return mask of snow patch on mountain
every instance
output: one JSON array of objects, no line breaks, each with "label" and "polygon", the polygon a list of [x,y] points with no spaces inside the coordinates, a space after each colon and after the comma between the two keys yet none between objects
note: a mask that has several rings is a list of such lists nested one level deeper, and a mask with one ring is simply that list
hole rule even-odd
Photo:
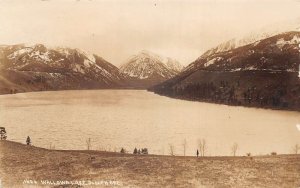
[{"label": "snow patch on mountain", "polygon": [[84,74],[85,74],[85,72],[83,68],[78,64],[75,64],[73,68],[74,73],[75,72],[78,72]]},{"label": "snow patch on mountain", "polygon": [[9,59],[13,59],[26,53],[28,53],[34,49],[31,48],[24,48],[20,49],[16,51],[15,51],[11,54],[6,57]]},{"label": "snow patch on mountain", "polygon": [[173,70],[179,72],[184,68],[179,62],[175,60],[168,57],[166,59],[165,57],[164,64],[171,70]]},{"label": "snow patch on mountain", "polygon": [[204,64],[204,67],[207,67],[214,64],[214,63],[219,61],[224,59],[221,57],[216,57],[208,61]]},{"label": "snow patch on mountain", "polygon": [[90,61],[86,59],[85,58],[83,63],[84,65],[85,66],[89,68],[91,65],[91,61]]},{"label": "snow patch on mountain", "polygon": [[43,52],[37,51],[35,51],[28,56],[31,57],[42,62],[46,63],[51,61],[49,55],[49,51]]},{"label": "snow patch on mountain", "polygon": [[277,40],[276,45],[281,48],[285,45],[288,44],[299,44],[300,46],[300,37],[295,35],[291,40],[286,40],[283,38],[279,38],[281,39]]},{"label": "snow patch on mountain", "polygon": [[71,55],[70,49],[68,48],[57,47],[53,49],[60,53],[65,55],[67,57]]},{"label": "snow patch on mountain", "polygon": [[80,49],[76,49],[77,52],[84,55],[87,59],[94,63],[96,62],[96,60],[94,54],[88,53]]}]

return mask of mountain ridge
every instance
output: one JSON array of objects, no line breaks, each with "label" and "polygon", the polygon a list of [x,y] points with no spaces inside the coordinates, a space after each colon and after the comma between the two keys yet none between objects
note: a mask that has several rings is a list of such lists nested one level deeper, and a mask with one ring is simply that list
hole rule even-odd
[{"label": "mountain ridge", "polygon": [[2,45],[0,49],[0,62],[1,78],[0,82],[2,87],[0,88],[2,93],[10,93],[12,89],[20,92],[46,90],[77,89],[113,88],[124,87],[124,79],[117,67],[111,64],[101,57],[93,54],[89,54],[78,49],[66,48],[49,48],[42,44],[38,44],[30,46],[22,44],[18,44],[16,45]]},{"label": "mountain ridge", "polygon": [[218,45],[204,52],[202,56],[208,56],[215,53],[228,51],[233,49],[247,45],[273,36],[287,32],[295,32],[293,31],[299,32],[300,30],[300,17],[298,18],[293,20],[275,23],[271,25],[266,26],[256,31],[254,31],[246,35],[234,38],[227,41],[222,42]]},{"label": "mountain ridge", "polygon": [[164,95],[176,98],[226,104],[278,109],[287,109],[300,110],[300,82],[299,75],[300,53],[300,32],[295,31],[291,32],[286,32],[270,37],[227,51],[201,55],[198,59],[189,65],[178,75],[171,79],[149,89],[158,94]]}]

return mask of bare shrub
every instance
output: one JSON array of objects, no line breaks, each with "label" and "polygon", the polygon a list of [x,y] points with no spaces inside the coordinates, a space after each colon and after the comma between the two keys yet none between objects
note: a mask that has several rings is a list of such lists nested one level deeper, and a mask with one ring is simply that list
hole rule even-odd
[{"label": "bare shrub", "polygon": [[206,140],[204,139],[201,140],[200,138],[198,141],[198,147],[200,152],[200,156],[205,156],[206,150],[207,152],[207,147]]},{"label": "bare shrub", "polygon": [[183,152],[184,156],[186,156],[187,142],[185,138],[182,145],[183,145]]},{"label": "bare shrub", "polygon": [[91,148],[91,138],[88,138],[86,141],[87,150],[90,150]]},{"label": "bare shrub", "polygon": [[174,145],[170,144],[169,145],[169,153],[172,157],[173,155],[174,157],[175,149]]},{"label": "bare shrub", "polygon": [[50,151],[51,150],[55,150],[55,144],[54,146],[51,142],[49,146]]},{"label": "bare shrub", "polygon": [[235,142],[231,148],[231,152],[233,156],[237,156],[236,155],[238,148],[238,144],[236,143]]},{"label": "bare shrub", "polygon": [[294,154],[298,154],[300,150],[300,145],[296,144],[293,148],[293,152]]}]

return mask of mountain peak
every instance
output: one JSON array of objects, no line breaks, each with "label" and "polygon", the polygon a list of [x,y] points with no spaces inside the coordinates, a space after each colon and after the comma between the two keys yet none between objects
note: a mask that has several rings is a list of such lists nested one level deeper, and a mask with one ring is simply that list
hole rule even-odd
[{"label": "mountain peak", "polygon": [[150,51],[146,50],[143,50],[139,52],[135,57],[140,58],[151,58],[156,60],[156,62],[160,62],[164,64],[167,68],[176,72],[180,72],[183,68],[183,66],[176,60],[169,57],[164,57]]},{"label": "mountain peak", "polygon": [[137,55],[138,56],[144,56],[142,55],[147,56],[155,57],[159,57],[161,56],[157,54],[148,50],[144,50],[140,51]]},{"label": "mountain peak", "polygon": [[[125,75],[130,78],[137,80],[139,82],[142,80],[141,86],[142,85],[145,87],[159,83],[167,79],[171,78],[181,71],[181,70],[183,66],[179,64],[179,62],[170,58],[164,57],[162,57],[152,52],[145,50],[141,50],[138,54],[133,56],[126,61],[120,68],[120,71]],[[151,80],[151,83],[148,83],[149,80]]]},{"label": "mountain peak", "polygon": [[138,54],[133,56],[127,60],[127,62],[123,64],[120,68],[123,73],[131,77],[136,77],[141,79],[145,79],[153,76],[153,74],[157,74],[165,78],[169,78],[180,71],[182,67],[179,63],[178,61],[172,59],[167,57],[165,58],[158,55],[152,52],[145,50],[141,50]]},{"label": "mountain peak", "polygon": [[147,50],[142,50],[137,54],[149,55],[153,54],[151,51]]}]

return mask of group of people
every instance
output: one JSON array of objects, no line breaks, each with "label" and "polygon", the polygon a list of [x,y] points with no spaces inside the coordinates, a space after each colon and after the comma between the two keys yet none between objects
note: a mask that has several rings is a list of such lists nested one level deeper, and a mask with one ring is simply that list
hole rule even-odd
[{"label": "group of people", "polygon": [[135,148],[133,152],[133,154],[148,154],[148,149],[146,148],[139,149]]}]

